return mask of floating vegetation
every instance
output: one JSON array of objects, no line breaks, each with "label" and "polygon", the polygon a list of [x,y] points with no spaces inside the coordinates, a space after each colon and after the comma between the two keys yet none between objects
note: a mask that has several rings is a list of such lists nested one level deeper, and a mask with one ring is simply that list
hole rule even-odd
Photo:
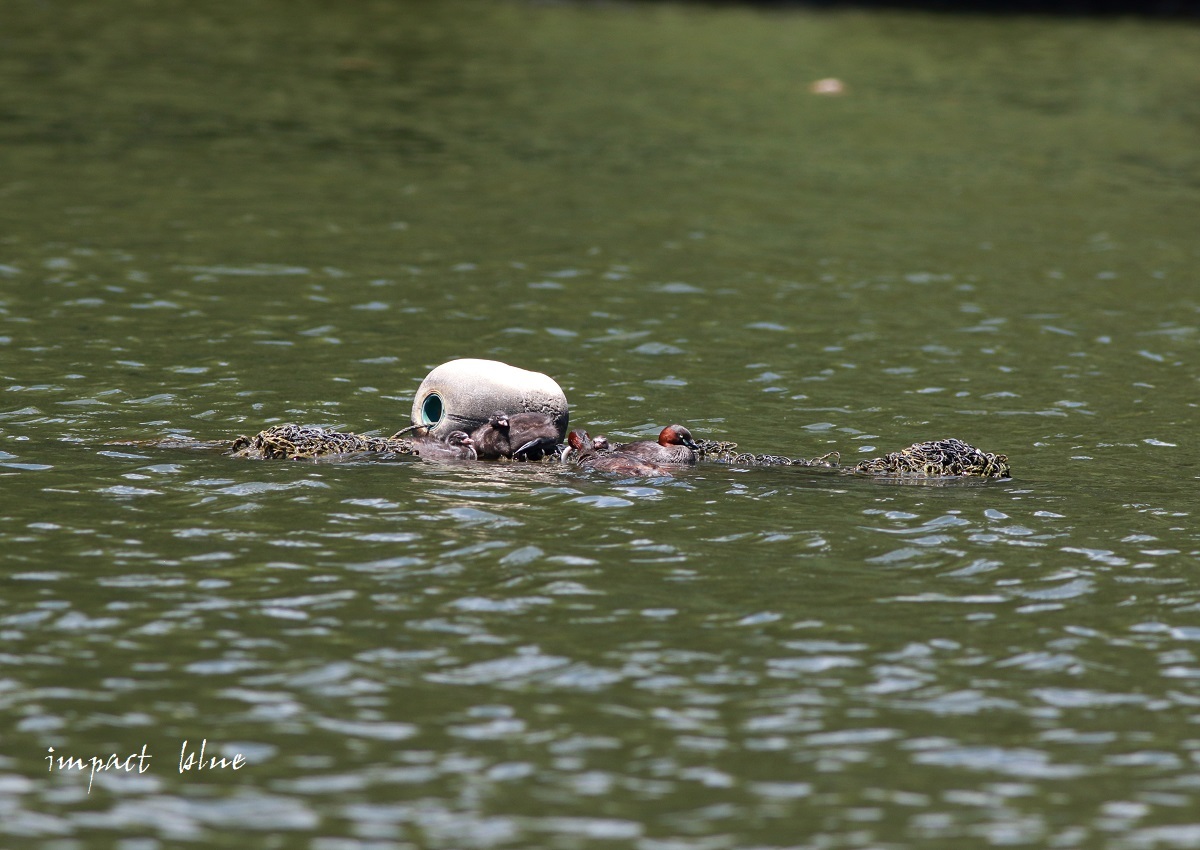
[{"label": "floating vegetation", "polygon": [[733,465],[772,466],[793,466],[839,468],[840,452],[834,451],[812,459],[796,458],[778,455],[737,452],[738,444],[734,442],[710,440],[697,440],[697,455],[706,460]]},{"label": "floating vegetation", "polygon": [[969,476],[987,478],[1011,478],[1011,468],[1005,455],[985,452],[957,439],[949,439],[916,443],[903,450],[861,462],[850,468],[849,472],[888,477],[956,477]]},{"label": "floating vegetation", "polygon": [[1011,468],[1005,455],[985,452],[957,439],[950,439],[916,443],[903,450],[860,462],[850,467],[840,467],[840,455],[836,451],[810,459],[764,454],[739,453],[737,443],[708,440],[698,440],[700,456],[707,460],[734,465],[769,466],[783,465],[833,468],[844,474],[864,474],[878,477],[901,478],[916,478],[978,477],[999,479],[1011,477]]},{"label": "floating vegetation", "polygon": [[239,436],[232,443],[228,453],[234,457],[252,459],[279,459],[296,460],[369,453],[413,454],[415,449],[412,441],[395,437],[385,439],[331,431],[315,426],[294,425],[289,423],[268,428],[251,437]]},{"label": "floating vegetation", "polygon": [[[916,443],[902,450],[843,467],[837,451],[811,458],[740,452],[736,442],[697,439],[697,454],[700,460],[738,466],[796,466],[834,469],[840,473],[868,475],[879,478],[954,478],[969,477],[999,479],[1011,477],[1011,468],[1005,455],[986,452],[956,438]],[[416,442],[399,437],[382,438],[330,431],[319,427],[284,424],[270,427],[251,437],[238,436],[227,451],[233,457],[252,459],[282,459],[293,460],[326,458],[369,453],[418,454]]]}]

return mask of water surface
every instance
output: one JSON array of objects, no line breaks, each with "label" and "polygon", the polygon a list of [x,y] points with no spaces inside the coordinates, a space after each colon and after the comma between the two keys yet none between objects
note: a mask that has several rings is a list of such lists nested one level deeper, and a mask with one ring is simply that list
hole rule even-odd
[{"label": "water surface", "polygon": [[[0,833],[9,847],[566,848],[1200,848],[1200,589],[1196,511],[1198,105],[1195,27],[1139,21],[454,1],[437,3],[13,5],[0,38],[0,790]],[[569,395],[573,423],[625,439],[677,422],[750,451],[861,459],[947,435],[1011,457],[1012,482],[904,487],[798,469],[701,466],[671,479],[619,480],[545,466],[437,465],[409,459],[255,464],[208,451],[112,444],[174,435],[216,441],[288,420],[387,436],[405,423],[417,383],[438,362],[461,356],[496,358],[552,374]],[[127,758],[145,745],[152,758],[144,773],[47,770],[46,754]],[[183,741],[246,766],[180,772]],[[845,82],[842,96],[813,95],[811,83],[832,76]]]}]

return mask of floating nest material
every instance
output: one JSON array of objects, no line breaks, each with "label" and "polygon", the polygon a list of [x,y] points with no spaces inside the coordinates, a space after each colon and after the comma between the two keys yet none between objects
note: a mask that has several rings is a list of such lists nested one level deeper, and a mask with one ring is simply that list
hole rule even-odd
[{"label": "floating nest material", "polygon": [[331,431],[315,426],[285,424],[268,428],[251,437],[239,436],[232,443],[228,453],[233,457],[251,459],[278,459],[297,460],[371,453],[414,454],[414,446],[411,441],[394,437],[386,439]]},{"label": "floating nest material", "polygon": [[[712,440],[697,440],[699,457],[707,461],[739,466],[795,466],[833,469],[842,474],[860,474],[886,478],[937,478],[970,477],[998,479],[1011,477],[1011,469],[1006,455],[984,452],[956,438],[914,443],[906,449],[844,467],[840,465],[840,455],[836,451],[812,458],[795,458],[779,455],[738,452],[738,443]],[[240,436],[233,441],[228,453],[236,458],[293,460],[327,458],[360,454],[416,454],[414,443],[397,435],[386,439],[331,431],[319,427],[286,424],[271,427],[251,437]]]},{"label": "floating nest material", "polygon": [[700,456],[707,460],[734,465],[773,466],[783,465],[833,468],[844,474],[864,474],[879,477],[935,478],[958,477],[1009,478],[1011,470],[1006,456],[984,452],[958,439],[945,439],[914,444],[903,450],[861,462],[849,467],[840,467],[840,454],[833,452],[810,459],[764,454],[738,453],[736,443],[707,440],[698,441]]},{"label": "floating nest material", "polygon": [[985,452],[957,439],[952,438],[914,444],[903,450],[861,462],[850,468],[851,472],[886,477],[952,477],[969,476],[998,479],[1011,477],[1011,468],[1005,455]]},{"label": "floating nest material", "polygon": [[702,459],[732,465],[770,466],[794,466],[838,468],[840,460],[840,453],[836,451],[817,457],[809,459],[767,454],[754,454],[737,451],[739,445],[734,442],[710,440],[697,440],[697,453]]}]

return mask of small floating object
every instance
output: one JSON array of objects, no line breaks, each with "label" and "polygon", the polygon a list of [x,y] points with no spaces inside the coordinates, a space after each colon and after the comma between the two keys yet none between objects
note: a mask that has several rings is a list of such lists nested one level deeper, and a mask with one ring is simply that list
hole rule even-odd
[{"label": "small floating object", "polygon": [[823,95],[841,95],[847,92],[846,85],[839,79],[830,77],[817,80],[810,84],[809,91],[814,94]]},{"label": "small floating object", "polygon": [[442,440],[457,429],[472,434],[489,422],[494,414],[501,411],[510,417],[529,412],[545,414],[555,429],[555,442],[561,442],[566,435],[569,418],[569,407],[564,393],[557,383],[547,375],[515,367],[499,361],[465,358],[446,362],[433,369],[419,386],[412,405],[411,424]]}]

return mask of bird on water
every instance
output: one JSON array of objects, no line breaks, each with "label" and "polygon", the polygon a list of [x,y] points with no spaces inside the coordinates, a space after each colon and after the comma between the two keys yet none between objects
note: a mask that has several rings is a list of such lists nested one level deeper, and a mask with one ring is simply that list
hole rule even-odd
[{"label": "bird on water", "polygon": [[613,446],[611,451],[625,455],[630,455],[647,462],[662,465],[692,465],[696,463],[698,446],[687,428],[679,424],[671,424],[662,429],[656,441],[645,440]]},{"label": "bird on water", "polygon": [[474,441],[465,431],[457,430],[447,435],[444,441],[431,436],[424,436],[413,440],[414,453],[424,459],[431,460],[476,460],[478,456]]},{"label": "bird on water", "polygon": [[533,411],[510,414],[498,410],[490,417],[488,422],[475,429],[471,435],[475,443],[478,456],[482,459],[510,458],[514,459],[537,460],[554,452],[559,438],[559,432],[554,420],[549,414]]},{"label": "bird on water", "polygon": [[568,436],[568,445],[574,461],[582,468],[630,476],[651,477],[670,475],[670,470],[632,454],[621,454],[599,449],[586,430],[574,430]]}]

